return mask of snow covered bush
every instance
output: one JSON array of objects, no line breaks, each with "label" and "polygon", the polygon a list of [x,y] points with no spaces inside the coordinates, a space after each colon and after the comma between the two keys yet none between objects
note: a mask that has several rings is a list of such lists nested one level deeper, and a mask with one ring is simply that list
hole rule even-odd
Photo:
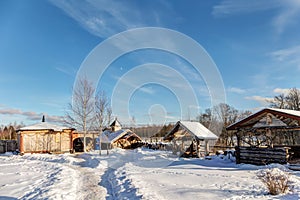
[{"label": "snow covered bush", "polygon": [[257,177],[266,185],[268,190],[271,195],[277,195],[283,193],[284,193],[289,189],[290,185],[290,177],[288,173],[281,170],[277,168],[273,168],[271,169],[267,169],[261,170],[257,173]]}]

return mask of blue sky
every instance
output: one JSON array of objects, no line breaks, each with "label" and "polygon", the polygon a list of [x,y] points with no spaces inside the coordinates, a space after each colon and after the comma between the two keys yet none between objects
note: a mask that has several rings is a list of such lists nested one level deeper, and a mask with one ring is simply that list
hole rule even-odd
[{"label": "blue sky", "polygon": [[[161,27],[177,31],[186,35],[198,42],[207,52],[216,64],[224,83],[227,103],[241,110],[254,110],[267,105],[266,100],[293,87],[299,88],[300,56],[300,2],[296,0],[279,1],[275,0],[240,1],[231,0],[213,1],[165,1],[161,0],[151,1],[110,1],[106,0],[64,1],[56,0],[50,1],[28,0],[30,1],[2,0],[0,6],[0,125],[15,121],[30,124],[39,121],[44,113],[50,121],[58,121],[65,113],[66,108],[72,97],[72,88],[78,71],[84,60],[95,47],[108,38],[118,33],[135,28],[152,27]],[[133,116],[136,122],[142,124],[193,118],[200,112],[211,106],[210,95],[203,77],[195,71],[191,65],[179,56],[164,51],[144,49],[140,51],[131,52],[114,61],[106,70],[97,86],[116,100],[114,114],[124,123],[130,123]],[[143,84],[132,93],[126,107],[117,108],[124,95],[115,90],[116,85],[133,84],[136,74],[130,75],[129,71],[147,63],[158,63],[176,70],[177,78],[184,77],[194,89],[198,105],[180,105],[182,99],[167,85],[152,83]],[[167,72],[170,68],[165,68],[157,75],[148,65],[139,75],[140,80],[152,76],[162,78],[163,70]],[[182,91],[189,85],[182,81]]]}]

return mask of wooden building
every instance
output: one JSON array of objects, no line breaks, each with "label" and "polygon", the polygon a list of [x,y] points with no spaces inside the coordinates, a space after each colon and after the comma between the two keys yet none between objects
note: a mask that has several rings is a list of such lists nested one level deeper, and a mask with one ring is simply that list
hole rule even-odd
[{"label": "wooden building", "polygon": [[96,146],[97,140],[99,136],[99,131],[90,131],[85,134],[83,133],[85,132],[75,131],[74,130],[72,138],[73,140],[73,146],[74,152],[84,152],[84,143],[83,145],[84,139],[84,135],[86,135],[86,151],[96,150]]},{"label": "wooden building", "polygon": [[105,130],[101,135],[101,140],[102,146],[101,144],[102,147],[104,143],[107,147],[105,148],[118,148],[129,149],[138,147],[138,145],[142,140],[139,136],[129,129],[122,129],[120,122],[116,119],[115,119],[110,126],[110,129]]},{"label": "wooden building", "polygon": [[29,126],[20,128],[17,132],[18,136],[19,151],[22,153],[60,153],[73,151],[72,136],[74,128],[63,127],[53,124],[48,123],[43,120],[42,122]]},{"label": "wooden building", "polygon": [[286,163],[292,157],[296,159],[300,158],[300,154],[299,150],[300,146],[300,111],[283,109],[265,108],[251,115],[250,116],[227,127],[228,134],[234,135],[236,142],[237,163],[267,164],[272,162],[279,163]]},{"label": "wooden building", "polygon": [[[201,157],[202,155],[206,155],[210,153],[209,143],[218,139],[218,137],[208,129],[198,122],[182,121],[178,121],[174,126],[172,130],[164,137],[164,140],[172,142],[173,153],[179,154],[184,157]],[[205,147],[203,148],[200,147]]]}]

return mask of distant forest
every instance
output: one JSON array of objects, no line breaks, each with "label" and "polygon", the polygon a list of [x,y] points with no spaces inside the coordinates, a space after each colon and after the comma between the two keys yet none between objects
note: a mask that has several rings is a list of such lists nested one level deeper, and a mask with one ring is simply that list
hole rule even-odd
[{"label": "distant forest", "polygon": [[17,139],[17,135],[16,130],[17,130],[22,127],[24,127],[24,124],[23,123],[19,124],[17,124],[17,122],[12,123],[14,124],[10,124],[6,126],[2,125],[0,127],[0,140],[15,140]]}]

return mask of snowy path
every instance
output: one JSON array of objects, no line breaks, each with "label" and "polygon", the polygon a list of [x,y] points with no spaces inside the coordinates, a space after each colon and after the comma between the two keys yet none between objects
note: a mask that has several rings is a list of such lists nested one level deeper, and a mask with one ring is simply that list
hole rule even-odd
[{"label": "snowy path", "polygon": [[98,165],[100,164],[99,160],[88,155],[82,154],[84,155],[79,155],[75,156],[76,161],[73,164],[72,168],[77,171],[77,175],[79,175],[79,181],[77,181],[76,199],[104,199],[106,195],[106,191],[105,188],[101,187],[99,183],[100,183],[100,177],[103,175],[104,171],[104,166]]},{"label": "snowy path", "polygon": [[105,170],[99,164],[99,160],[92,158],[87,155],[84,157],[69,155],[42,155],[36,154],[34,155],[26,155],[22,157],[18,156],[6,157],[0,156],[1,161],[0,168],[1,168],[0,195],[0,199],[7,199],[8,197],[12,197],[20,199],[79,199],[105,199],[106,194],[106,190],[99,185],[100,179]]},{"label": "snowy path", "polygon": [[[158,199],[162,200],[167,199],[200,199],[227,200],[256,199],[265,200],[270,199],[293,200],[299,199],[300,195],[300,172],[292,172],[293,184],[294,189],[287,194],[276,196],[269,196],[263,184],[257,179],[256,174],[257,170],[263,168],[249,165],[237,165],[231,161],[218,158],[211,160],[189,159],[182,159],[173,157],[166,152],[143,150],[139,149],[134,151],[114,150],[108,155],[104,155],[100,156],[96,153],[91,153],[74,155],[70,154],[56,155],[37,154],[20,156],[6,156],[0,155],[0,199],[70,199],[74,200],[89,199],[112,200],[127,199],[134,200],[145,199],[154,200]],[[282,166],[276,165],[272,167],[280,167],[285,168]]]}]

